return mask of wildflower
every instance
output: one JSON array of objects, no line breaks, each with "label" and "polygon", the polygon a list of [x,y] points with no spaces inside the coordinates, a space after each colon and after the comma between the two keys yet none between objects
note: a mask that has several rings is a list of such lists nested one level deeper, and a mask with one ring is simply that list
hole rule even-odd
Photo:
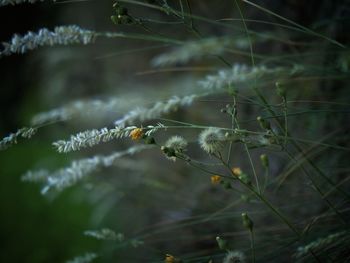
[{"label": "wildflower", "polygon": [[169,254],[166,254],[165,262],[168,263],[174,263],[175,261],[175,257]]},{"label": "wildflower", "polygon": [[211,175],[211,183],[214,185],[216,185],[220,183],[221,181],[221,177],[217,175],[213,175],[212,177]]},{"label": "wildflower", "polygon": [[181,263],[182,261],[180,259],[176,258],[173,256],[169,254],[166,254],[165,261],[165,263]]},{"label": "wildflower", "polygon": [[226,255],[223,261],[223,263],[244,263],[245,261],[245,257],[243,253],[239,251],[229,251]]},{"label": "wildflower", "polygon": [[237,176],[238,177],[242,174],[242,170],[238,167],[234,167],[233,169],[232,167],[232,171],[233,175]]},{"label": "wildflower", "polygon": [[130,136],[132,140],[139,140],[144,134],[142,130],[142,128],[137,128],[133,129],[130,133]]},{"label": "wildflower", "polygon": [[201,132],[199,136],[199,143],[202,149],[206,152],[210,154],[218,153],[221,149],[223,145],[222,142],[223,142],[225,138],[222,132],[219,128],[211,127]]}]

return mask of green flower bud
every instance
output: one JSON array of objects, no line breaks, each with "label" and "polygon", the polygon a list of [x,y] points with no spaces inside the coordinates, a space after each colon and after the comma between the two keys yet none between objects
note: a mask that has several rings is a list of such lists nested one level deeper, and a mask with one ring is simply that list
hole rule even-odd
[{"label": "green flower bud", "polygon": [[269,122],[261,117],[262,116],[258,116],[257,119],[257,120],[262,128],[267,130],[271,130],[271,127],[270,122]]},{"label": "green flower bud", "polygon": [[276,91],[278,95],[284,99],[286,99],[286,91],[284,86],[278,82],[275,83],[276,89]]},{"label": "green flower bud", "polygon": [[244,202],[250,202],[251,199],[249,195],[243,194],[241,196],[241,200]]},{"label": "green flower bud", "polygon": [[242,218],[244,227],[248,229],[250,231],[254,230],[253,229],[254,224],[253,224],[252,220],[248,217],[247,213],[242,213]]},{"label": "green flower bud", "polygon": [[249,178],[247,174],[243,173],[241,173],[238,177],[239,180],[248,185],[251,185],[252,184],[250,179]]},{"label": "green flower bud", "polygon": [[229,247],[227,246],[228,244],[227,240],[225,240],[221,238],[219,237],[220,236],[216,237],[216,240],[220,249],[225,250]]},{"label": "green flower bud", "polygon": [[260,158],[262,165],[266,168],[270,167],[269,166],[269,160],[266,154],[262,154],[261,156],[260,154]]}]

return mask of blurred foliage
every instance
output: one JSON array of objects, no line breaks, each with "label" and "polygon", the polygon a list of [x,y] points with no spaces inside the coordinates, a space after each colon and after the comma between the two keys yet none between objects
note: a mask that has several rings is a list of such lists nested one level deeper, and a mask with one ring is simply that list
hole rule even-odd
[{"label": "blurred foliage", "polygon": [[[248,211],[256,227],[256,256],[263,262],[291,262],[290,255],[297,247],[288,229],[252,196],[226,190],[220,185],[211,185],[209,177],[199,170],[192,169],[182,162],[169,162],[160,151],[149,151],[130,158],[123,158],[113,167],[101,170],[88,180],[57,195],[43,197],[37,185],[20,182],[20,176],[28,170],[45,167],[53,170],[68,164],[71,160],[124,148],[131,144],[129,140],[114,142],[68,155],[60,155],[52,149],[51,142],[83,130],[109,125],[125,112],[116,111],[91,119],[74,120],[45,127],[31,140],[23,141],[0,154],[0,198],[1,262],[61,262],[90,251],[100,254],[96,262],[163,262],[166,253],[193,258],[192,262],[220,262],[226,253],[217,247],[215,237],[219,235],[228,240],[231,246],[250,256],[250,242],[248,233],[242,226],[241,211]],[[160,70],[152,68],[150,63],[158,54],[168,54],[173,49],[167,44],[128,39],[101,39],[93,45],[47,48],[23,55],[16,55],[0,59],[1,77],[1,113],[0,133],[2,137],[22,126],[26,126],[34,114],[69,103],[78,99],[116,97],[125,99],[122,109],[126,112],[140,106],[147,106],[172,96],[190,94],[196,90],[196,81],[208,74],[216,74],[216,69],[225,67],[224,63],[213,56]],[[305,35],[271,24],[282,22],[258,9],[240,2],[245,19],[266,20],[270,24],[247,20],[248,28],[255,32],[264,32],[267,39],[254,35],[254,52],[259,63],[274,66],[288,66],[303,65],[307,73],[288,78],[282,75],[258,84],[263,95],[274,105],[281,103],[281,97],[276,94],[274,82],[281,80],[286,90],[292,114],[288,116],[289,128],[295,137],[315,142],[303,147],[303,151],[335,182],[348,179],[348,151],[320,147],[317,142],[338,145],[345,148],[349,148],[348,91],[349,48],[340,49],[316,36]],[[121,31],[134,33],[165,34],[180,40],[193,40],[192,32],[178,24],[148,23],[151,30],[133,25],[114,25],[110,18],[114,13],[111,1],[73,1],[53,3],[46,1],[42,3],[0,7],[0,41],[8,41],[14,32],[23,33],[43,27],[51,28],[59,24],[78,24],[84,28],[100,31]],[[329,215],[328,207],[315,192],[308,180],[298,176],[303,172],[284,155],[274,149],[268,152],[270,163],[270,175],[279,183],[266,196],[301,229],[315,218],[316,224],[302,244],[306,244],[342,228],[335,217]],[[348,37],[350,7],[348,1],[287,1],[265,0],[258,4],[280,15],[332,38],[347,46],[350,42]],[[249,46],[245,41],[245,33],[233,1],[207,1],[191,0],[191,11],[208,19],[238,18],[236,22],[227,20],[227,25],[238,25],[236,29],[195,20],[196,27],[202,35],[220,37],[232,34],[243,41],[243,51],[224,54],[226,60],[250,64]],[[198,100],[189,108],[180,109],[165,118],[224,127],[230,123],[230,117],[219,112],[229,103],[227,94],[219,94]],[[245,128],[257,129],[256,116],[268,114],[254,103],[254,94],[250,90],[240,92],[238,114]],[[166,134],[156,135],[156,141],[161,143],[171,136],[180,133],[189,141],[189,155],[207,162],[212,160],[197,147],[197,131],[179,130],[168,130]],[[127,242],[121,244],[95,240],[82,234],[86,230],[107,227],[124,234]],[[125,3],[133,17],[163,21],[169,18],[160,11]],[[231,158],[234,165],[250,175],[251,169],[242,144],[233,147]],[[333,193],[328,195],[331,203],[337,203],[344,212],[345,221],[349,220],[348,201]],[[345,240],[338,250],[343,254],[334,256],[337,263],[349,257],[349,240]],[[253,149],[252,154],[259,176],[265,173],[259,161],[260,154],[267,152],[263,149]],[[330,187],[320,177],[313,174],[323,190],[328,191]],[[291,149],[291,155],[300,158],[299,152]],[[278,112],[283,120],[283,111],[278,107]],[[341,188],[347,190],[350,184],[346,183]],[[316,101],[330,102],[323,104],[312,103]],[[324,260],[327,255],[318,251]],[[179,3],[170,3],[179,9]],[[307,257],[305,263],[314,260]],[[158,1],[143,1],[152,4]],[[253,83],[244,83],[248,88]]]}]

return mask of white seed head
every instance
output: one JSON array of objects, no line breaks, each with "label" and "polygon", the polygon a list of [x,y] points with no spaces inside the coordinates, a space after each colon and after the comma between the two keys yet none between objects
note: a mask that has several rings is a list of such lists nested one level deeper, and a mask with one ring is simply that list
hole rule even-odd
[{"label": "white seed head", "polygon": [[199,136],[199,143],[202,149],[206,152],[210,154],[216,153],[220,151],[221,150],[223,146],[223,142],[225,139],[225,137],[220,128],[211,127],[201,132]]},{"label": "white seed head", "polygon": [[245,261],[245,257],[243,253],[239,251],[231,251],[227,253],[223,261],[223,263],[244,263]]},{"label": "white seed head", "polygon": [[175,135],[177,136],[173,136],[166,141],[165,146],[169,148],[171,148],[177,152],[183,152],[185,151],[188,144],[186,140],[183,137],[179,136]]}]

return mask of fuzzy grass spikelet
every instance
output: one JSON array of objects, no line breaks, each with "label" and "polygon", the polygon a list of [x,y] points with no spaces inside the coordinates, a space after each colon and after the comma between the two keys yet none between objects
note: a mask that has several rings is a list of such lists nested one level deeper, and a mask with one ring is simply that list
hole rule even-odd
[{"label": "fuzzy grass spikelet", "polygon": [[97,112],[98,113],[114,112],[118,108],[121,103],[121,100],[114,98],[105,101],[96,99],[90,100],[78,100],[61,107],[53,109],[49,111],[36,114],[31,120],[31,124],[34,126],[42,125],[45,124],[60,121],[66,121],[76,117],[86,117],[91,118],[91,115],[95,116]]},{"label": "fuzzy grass spikelet", "polygon": [[11,146],[11,145],[16,144],[19,137],[30,139],[37,131],[37,129],[35,128],[29,127],[25,127],[20,129],[17,132],[9,134],[9,135],[0,140],[0,150],[4,150]]},{"label": "fuzzy grass spikelet", "polygon": [[199,96],[194,94],[192,95],[185,96],[181,98],[177,96],[172,97],[172,98],[165,102],[157,102],[153,107],[149,108],[137,108],[131,111],[115,122],[115,125],[122,126],[133,123],[138,120],[143,121],[149,120],[153,119],[158,118],[163,115],[175,111],[180,107],[188,106],[192,104],[194,100]]},{"label": "fuzzy grass spikelet", "polygon": [[91,262],[98,257],[98,255],[94,253],[85,253],[84,255],[75,257],[74,259],[66,261],[66,263],[87,263]]},{"label": "fuzzy grass spikelet", "polygon": [[128,126],[130,127],[122,128],[116,127],[112,129],[104,128],[97,130],[98,129],[88,130],[71,136],[69,140],[60,140],[53,143],[53,145],[59,153],[66,153],[79,150],[83,148],[92,147],[102,142],[108,142],[114,139],[123,138],[130,136],[130,134],[137,126]]},{"label": "fuzzy grass spikelet", "polygon": [[315,251],[320,249],[324,249],[329,245],[331,245],[338,242],[342,243],[344,238],[345,237],[349,237],[348,232],[346,231],[343,231],[335,233],[322,238],[320,238],[310,243],[305,246],[299,246],[294,256],[297,259],[299,259],[306,255],[311,251]]},{"label": "fuzzy grass spikelet", "polygon": [[265,66],[258,66],[252,67],[242,64],[236,64],[230,69],[225,69],[221,70],[215,75],[211,75],[207,76],[204,80],[199,81],[198,84],[201,88],[212,91],[224,89],[230,84],[235,85],[245,83],[245,84],[250,82],[257,78],[261,78],[267,76],[269,76],[283,72],[285,69],[277,67],[273,68],[268,68]]},{"label": "fuzzy grass spikelet", "polygon": [[106,228],[104,228],[100,230],[88,230],[84,232],[84,235],[88,236],[101,240],[106,240],[119,241],[123,241],[124,239],[124,235],[120,233],[116,234],[113,230]]},{"label": "fuzzy grass spikelet", "polygon": [[44,183],[44,187],[42,189],[42,194],[46,194],[49,190],[53,188],[59,191],[61,191],[73,185],[82,180],[94,172],[95,172],[102,168],[112,166],[117,159],[127,155],[132,155],[137,153],[146,149],[150,149],[152,147],[149,145],[139,145],[130,148],[124,151],[112,153],[111,155],[106,156],[102,156],[98,155],[93,157],[74,161],[68,166],[52,172],[46,170],[32,171],[27,172],[22,178],[23,181],[38,182]]},{"label": "fuzzy grass spikelet", "polygon": [[30,3],[32,4],[38,2],[42,2],[46,0],[1,0],[0,2],[0,6],[12,5],[26,3]]},{"label": "fuzzy grass spikelet", "polygon": [[211,127],[207,129],[206,129],[200,133],[199,138],[199,143],[202,149],[206,152],[210,154],[214,154],[219,152],[222,149],[225,138],[224,134],[222,133],[221,129],[215,127]]},{"label": "fuzzy grass spikelet", "polygon": [[0,57],[4,56],[8,56],[12,54],[23,54],[31,50],[37,49],[38,47],[47,46],[62,45],[81,44],[85,44],[93,43],[95,36],[95,32],[89,30],[83,29],[78,26],[74,25],[67,26],[59,26],[55,27],[53,31],[51,31],[45,28],[40,29],[37,33],[29,31],[25,36],[15,35],[13,36],[10,42],[6,42],[2,43],[3,48],[0,52]]},{"label": "fuzzy grass spikelet", "polygon": [[212,55],[219,55],[223,53],[227,47],[231,46],[235,43],[232,39],[226,38],[211,38],[198,41],[190,41],[185,43],[172,51],[162,54],[153,59],[152,65],[157,67],[162,66],[174,65],[179,63],[183,64],[188,62],[191,60],[197,60],[205,56]]}]

